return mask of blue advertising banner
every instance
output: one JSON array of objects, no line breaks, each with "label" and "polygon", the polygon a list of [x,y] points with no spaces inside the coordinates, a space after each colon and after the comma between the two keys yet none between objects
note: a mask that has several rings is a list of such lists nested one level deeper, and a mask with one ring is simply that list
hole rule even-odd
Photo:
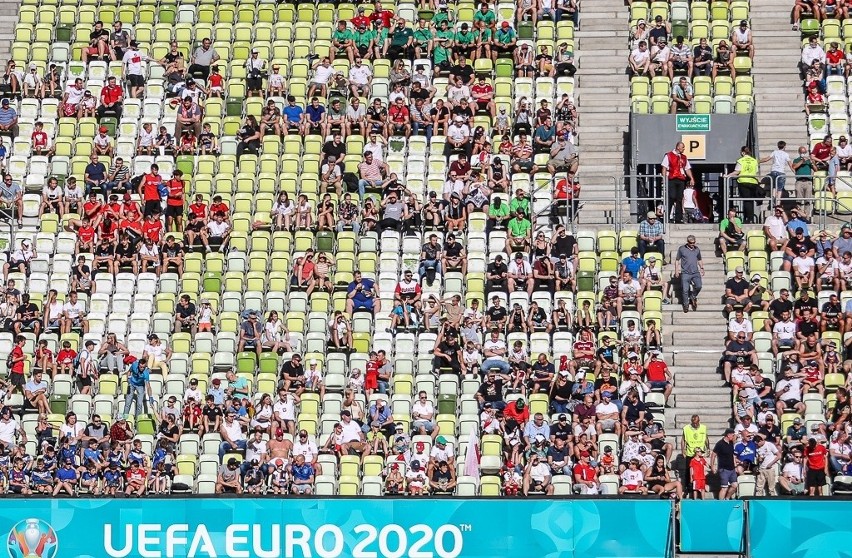
[{"label": "blue advertising banner", "polygon": [[745,502],[738,500],[716,501],[705,501],[685,500],[681,502],[680,519],[680,551],[691,553],[733,553],[738,554],[742,552],[744,529],[744,512]]},{"label": "blue advertising banner", "polygon": [[668,558],[671,506],[670,501],[592,500],[271,499],[185,499],[105,500],[87,499],[6,501],[0,509],[0,531],[5,537],[10,558],[157,558],[161,557],[296,558],[320,557],[381,558],[488,558],[520,553],[538,558],[611,558],[627,556],[634,558]]},{"label": "blue advertising banner", "polygon": [[752,558],[829,558],[852,557],[852,549],[849,542],[852,538],[852,529],[847,518],[852,517],[852,501],[846,500],[759,500],[755,499],[748,502],[749,541]]}]

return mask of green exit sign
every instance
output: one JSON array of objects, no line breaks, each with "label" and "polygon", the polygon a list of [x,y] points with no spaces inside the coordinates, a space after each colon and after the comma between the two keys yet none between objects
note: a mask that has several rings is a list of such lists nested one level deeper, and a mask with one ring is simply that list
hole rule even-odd
[{"label": "green exit sign", "polygon": [[676,132],[709,132],[711,128],[711,119],[710,114],[678,114],[676,117]]}]

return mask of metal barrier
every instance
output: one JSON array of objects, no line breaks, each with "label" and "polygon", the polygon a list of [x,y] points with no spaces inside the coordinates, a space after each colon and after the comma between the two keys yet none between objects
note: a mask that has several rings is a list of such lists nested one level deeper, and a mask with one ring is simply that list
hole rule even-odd
[{"label": "metal barrier", "polygon": [[[763,212],[773,212],[776,206],[780,205],[788,212],[792,205],[798,206],[818,231],[830,225],[832,219],[842,220],[841,215],[852,215],[852,199],[837,199],[823,195],[816,195],[813,191],[813,181],[828,180],[825,175],[801,175],[793,177],[793,182],[805,178],[810,179],[812,183],[808,188],[810,195],[802,196],[797,186],[790,187],[785,184],[786,195],[779,200],[776,194],[777,177],[767,175],[760,180],[760,189],[766,189],[764,195],[759,197],[741,196],[736,177],[725,177],[725,184],[723,202],[723,208],[735,207],[745,214],[749,204],[754,204],[754,210],[761,209],[754,212],[756,224],[762,223],[764,219]],[[852,181],[843,180],[849,187],[852,193]],[[837,177],[839,181],[850,177]]]}]

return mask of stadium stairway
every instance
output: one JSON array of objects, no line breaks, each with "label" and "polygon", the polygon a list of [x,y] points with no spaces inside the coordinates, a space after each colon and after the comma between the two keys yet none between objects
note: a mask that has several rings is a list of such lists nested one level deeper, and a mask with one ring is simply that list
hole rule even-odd
[{"label": "stadium stairway", "polygon": [[[689,423],[692,414],[700,414],[703,423],[707,425],[709,437],[714,441],[727,428],[731,412],[730,388],[724,387],[716,366],[727,330],[727,323],[721,312],[721,298],[724,293],[725,274],[723,261],[715,255],[714,241],[716,230],[714,225],[672,225],[668,235],[666,249],[672,259],[676,253],[678,247],[685,244],[688,234],[694,234],[702,254],[705,270],[698,310],[684,314],[676,296],[672,304],[663,306],[663,341],[675,382],[673,394],[675,405],[674,412],[669,414],[668,433],[679,439],[683,426]],[[675,269],[672,263],[668,268]]]},{"label": "stadium stairway", "polygon": [[614,217],[612,200],[616,194],[613,177],[617,179],[624,173],[624,135],[628,129],[629,105],[629,83],[624,76],[628,52],[625,41],[620,39],[624,34],[624,22],[627,17],[627,9],[621,0],[597,0],[583,5],[580,30],[576,33],[578,46],[575,56],[578,66],[576,77],[581,166],[579,175],[583,189],[580,198],[583,205],[578,217],[582,224],[612,223]]},{"label": "stadium stairway", "polygon": [[[760,156],[769,155],[776,147],[778,141],[786,141],[788,152],[794,153],[798,145],[808,145],[802,114],[804,99],[797,73],[797,63],[801,55],[801,46],[799,33],[790,31],[789,9],[779,9],[778,3],[771,0],[751,0],[751,19],[754,31],[755,56],[753,73],[755,86],[759,147]],[[768,163],[763,170],[768,173]]]},{"label": "stadium stairway", "polygon": [[11,47],[11,43],[14,37],[14,31],[17,23],[19,8],[20,10],[21,0],[0,0],[0,60],[5,64],[10,55]]}]

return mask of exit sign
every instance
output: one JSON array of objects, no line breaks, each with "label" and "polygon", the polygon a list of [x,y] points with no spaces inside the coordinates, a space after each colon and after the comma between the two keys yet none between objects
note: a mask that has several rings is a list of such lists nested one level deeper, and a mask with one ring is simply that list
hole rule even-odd
[{"label": "exit sign", "polygon": [[711,121],[710,114],[678,114],[676,117],[676,132],[709,132],[711,128]]}]

